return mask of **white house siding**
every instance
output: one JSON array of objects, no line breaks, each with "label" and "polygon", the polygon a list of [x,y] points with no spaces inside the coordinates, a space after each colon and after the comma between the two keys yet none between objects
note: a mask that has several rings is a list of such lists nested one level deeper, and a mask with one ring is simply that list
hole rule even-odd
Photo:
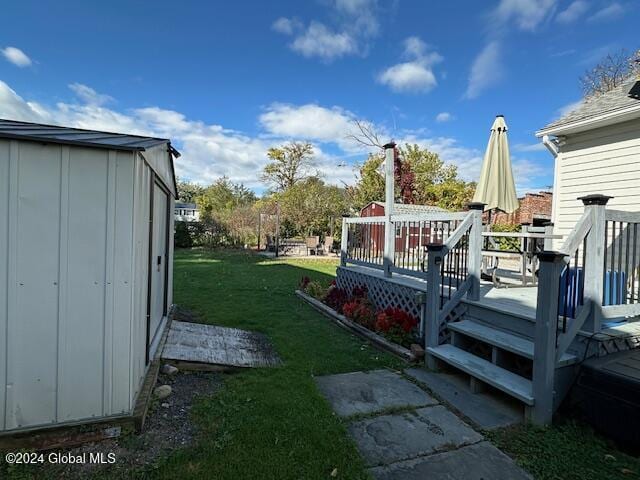
[{"label": "white house siding", "polygon": [[[615,197],[609,201],[608,207],[620,210],[640,211],[640,119],[568,136],[561,147],[560,153],[556,159],[556,182],[554,186],[554,199],[553,218],[556,233],[567,236],[584,211],[583,203],[576,198],[584,195],[597,193]],[[555,242],[557,248],[563,240]]]},{"label": "white house siding", "polygon": [[0,430],[13,430],[130,413],[146,370],[145,360],[149,209],[151,170],[136,153],[32,142],[0,140]]}]

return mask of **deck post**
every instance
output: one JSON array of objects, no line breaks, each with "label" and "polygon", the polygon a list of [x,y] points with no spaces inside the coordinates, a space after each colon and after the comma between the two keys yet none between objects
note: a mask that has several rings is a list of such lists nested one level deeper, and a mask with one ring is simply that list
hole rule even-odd
[{"label": "deck post", "polygon": [[[554,223],[552,222],[547,222],[544,226],[544,234],[545,236],[549,236],[553,235],[554,227]],[[544,241],[543,249],[546,250],[552,250],[553,248],[553,239],[551,238],[545,238]]]},{"label": "deck post", "polygon": [[466,296],[471,300],[477,301],[480,297],[480,283],[482,264],[482,232],[483,228],[482,223],[482,213],[486,204],[479,202],[470,202],[468,206],[473,215],[473,221],[469,237],[469,253],[468,274],[471,280],[471,285]]},{"label": "deck post", "polygon": [[585,275],[584,282],[584,303],[591,302],[591,314],[585,323],[583,328],[588,331],[600,332],[602,323],[602,309],[604,290],[604,279],[605,229],[605,223],[606,205],[612,197],[598,194],[593,194],[577,198],[582,201],[586,212],[590,212],[592,216],[592,225],[587,237],[584,271]]},{"label": "deck post", "polygon": [[340,264],[342,267],[346,266],[347,261],[348,249],[348,230],[347,217],[343,217],[342,220],[341,246],[340,255]]},{"label": "deck post", "polygon": [[534,335],[534,351],[532,389],[534,405],[531,411],[531,421],[535,424],[546,425],[551,423],[554,411],[554,381],[556,362],[556,340],[558,321],[558,302],[561,272],[565,265],[564,258],[566,254],[554,251],[543,251],[538,254],[540,264],[537,294],[536,321]]},{"label": "deck post", "polygon": [[395,149],[396,145],[393,141],[383,146],[385,153],[385,232],[384,255],[383,264],[385,277],[391,277],[392,273],[391,269],[394,263],[395,251],[395,229],[392,221],[392,217],[395,198],[394,190],[395,182],[394,167],[395,169]]},{"label": "deck post", "polygon": [[[427,287],[424,310],[425,314],[425,351],[429,347],[437,347],[439,344],[439,319],[440,303],[441,299],[440,295],[441,273],[441,264],[443,260],[443,256],[444,244],[429,244],[427,247],[427,271],[426,269]],[[427,352],[425,358],[427,367],[431,369],[436,369],[438,360]]]}]

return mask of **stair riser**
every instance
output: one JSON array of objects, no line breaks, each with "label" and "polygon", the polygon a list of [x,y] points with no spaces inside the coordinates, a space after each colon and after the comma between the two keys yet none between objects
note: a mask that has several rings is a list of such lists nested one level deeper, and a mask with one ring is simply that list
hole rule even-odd
[{"label": "stair riser", "polygon": [[503,313],[469,304],[465,318],[474,320],[486,325],[492,326],[501,330],[513,333],[532,339],[534,335],[535,323],[529,320]]}]

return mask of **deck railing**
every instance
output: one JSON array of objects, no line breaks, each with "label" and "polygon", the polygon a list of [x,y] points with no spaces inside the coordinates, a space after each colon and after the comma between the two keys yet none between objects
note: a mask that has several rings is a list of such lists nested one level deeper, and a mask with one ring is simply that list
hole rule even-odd
[{"label": "deck railing", "polygon": [[602,330],[604,321],[640,315],[640,304],[638,288],[638,271],[640,267],[640,241],[638,237],[640,213],[619,211],[605,208],[610,197],[602,195],[589,195],[581,198],[585,207],[584,213],[559,251],[544,251],[539,256],[540,264],[534,345],[533,382],[533,392],[536,404],[533,413],[535,423],[550,423],[554,409],[553,392],[555,371],[562,357],[580,331],[596,334]]},{"label": "deck railing", "polygon": [[482,231],[481,208],[480,204],[468,212],[442,212],[411,214],[393,214],[388,217],[343,218],[341,257],[341,265],[345,266],[350,264],[383,270],[386,276],[403,275],[426,281],[424,286],[425,294],[421,300],[423,307],[420,324],[420,336],[425,339],[425,331],[441,331],[449,314],[466,293],[478,296],[480,274]]}]

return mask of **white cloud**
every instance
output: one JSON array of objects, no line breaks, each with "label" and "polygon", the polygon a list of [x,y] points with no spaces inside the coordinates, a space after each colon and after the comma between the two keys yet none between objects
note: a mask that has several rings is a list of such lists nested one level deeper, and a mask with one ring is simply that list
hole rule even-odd
[{"label": "white cloud", "polygon": [[19,67],[27,67],[32,65],[32,60],[21,50],[15,47],[9,46],[6,47],[0,50],[0,51],[5,58],[7,60],[15,65]]},{"label": "white cloud", "polygon": [[94,89],[83,84],[77,83],[73,83],[68,85],[71,90],[77,95],[79,99],[88,104],[99,106],[109,102],[113,100],[112,96],[97,93]]},{"label": "white cloud", "polygon": [[475,59],[472,65],[467,89],[465,94],[465,98],[472,99],[477,97],[485,90],[499,83],[504,75],[504,70],[501,59],[501,47],[499,41],[490,41],[484,48]]},{"label": "white cloud", "polygon": [[556,21],[559,23],[567,24],[575,22],[585,14],[589,8],[589,3],[585,0],[575,0],[564,10],[559,13],[556,17]]},{"label": "white cloud", "polygon": [[317,20],[311,20],[307,26],[297,19],[284,17],[278,18],[272,25],[272,29],[282,34],[295,37],[289,46],[292,50],[308,58],[317,57],[326,62],[330,62],[347,55],[366,54],[368,49],[368,41],[379,33],[379,24],[377,18],[377,0],[332,0],[326,3],[332,8],[330,26],[325,23]]},{"label": "white cloud", "polygon": [[547,149],[546,148],[542,142],[536,142],[538,143],[528,144],[515,144],[513,148],[514,151],[521,152],[529,152],[544,151]]},{"label": "white cloud", "polygon": [[588,22],[600,22],[612,20],[617,18],[621,16],[624,12],[624,8],[619,2],[614,2],[609,5],[605,7],[598,11],[588,18]]},{"label": "white cloud", "polygon": [[552,15],[556,7],[557,0],[501,0],[497,7],[493,13],[494,18],[503,26],[508,24],[514,21],[519,30],[530,31],[534,31],[541,22]]},{"label": "white cloud", "polygon": [[404,50],[403,57],[411,60],[410,61],[399,63],[388,68],[378,75],[377,80],[382,84],[389,86],[393,91],[403,93],[424,93],[430,91],[438,84],[432,67],[443,60],[443,57],[434,51],[430,51],[429,46],[418,37],[413,36],[407,38],[404,42]]},{"label": "white cloud", "polygon": [[304,32],[295,38],[291,45],[291,48],[306,57],[319,57],[324,60],[330,61],[343,56],[357,52],[357,44],[353,37],[347,32],[337,32],[329,30],[324,24],[313,21]]},{"label": "white cloud", "polygon": [[450,121],[454,119],[454,117],[451,113],[447,112],[441,112],[437,114],[435,118],[436,122],[441,123],[449,122]]},{"label": "white cloud", "polygon": [[287,35],[291,35],[297,30],[302,27],[301,23],[295,19],[290,19],[285,17],[281,17],[276,20],[272,25],[272,29],[277,32]]}]

